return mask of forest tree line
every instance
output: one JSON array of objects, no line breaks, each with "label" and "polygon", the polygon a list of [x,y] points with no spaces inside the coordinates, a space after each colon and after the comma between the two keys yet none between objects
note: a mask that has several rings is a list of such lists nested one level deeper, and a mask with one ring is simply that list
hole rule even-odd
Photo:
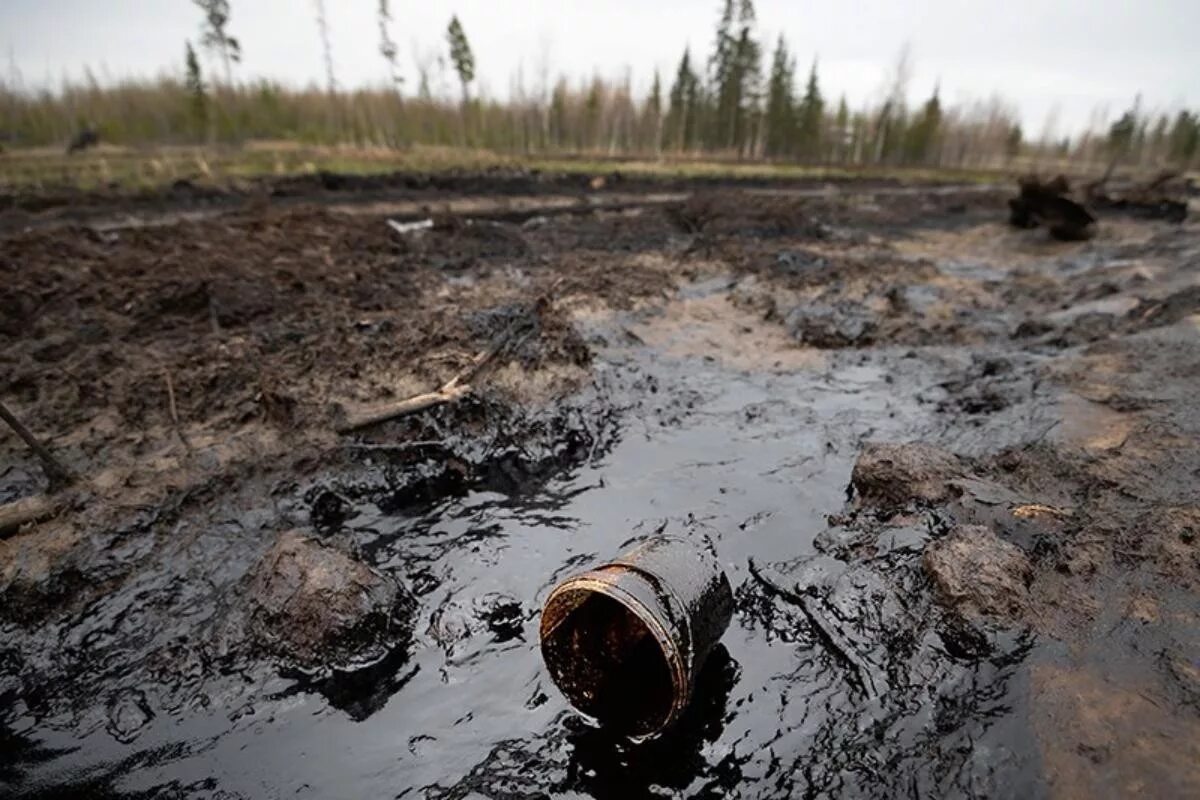
[{"label": "forest tree line", "polygon": [[[1000,166],[1021,154],[1187,168],[1200,156],[1200,115],[1184,110],[1171,115],[1143,113],[1138,100],[1112,124],[1069,140],[1030,136],[1020,126],[1015,108],[999,99],[953,107],[944,106],[936,85],[915,108],[907,103],[912,64],[906,47],[894,61],[883,96],[871,105],[853,107],[823,87],[817,60],[801,64],[781,34],[767,49],[758,32],[753,0],[724,0],[708,53],[684,50],[672,75],[653,75],[648,93],[636,97],[629,74],[616,80],[596,77],[582,83],[542,78],[532,88],[517,74],[503,101],[477,90],[477,67],[466,29],[455,15],[448,22],[442,56],[418,61],[415,86],[407,86],[401,72],[389,0],[377,0],[378,47],[388,78],[375,87],[350,89],[340,86],[330,51],[325,2],[315,0],[316,22],[323,46],[326,86],[301,89],[236,75],[244,43],[229,34],[230,0],[195,0],[202,24],[196,41],[183,42],[179,70],[157,79],[131,79],[104,86],[91,75],[55,90],[26,91],[14,75],[0,82],[0,144],[11,146],[61,145],[84,127],[94,126],[104,142],[134,146],[169,144],[235,144],[250,140],[293,140],[307,143],[394,147],[417,145],[471,146],[508,153],[634,156],[699,155],[850,165]],[[441,90],[442,64],[458,84],[457,97]]]}]

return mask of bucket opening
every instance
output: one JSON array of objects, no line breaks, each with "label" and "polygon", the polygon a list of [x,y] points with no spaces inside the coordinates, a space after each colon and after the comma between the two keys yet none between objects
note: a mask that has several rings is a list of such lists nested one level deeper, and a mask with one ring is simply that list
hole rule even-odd
[{"label": "bucket opening", "polygon": [[633,609],[611,596],[588,588],[579,587],[556,593],[544,609],[542,645],[545,661],[557,686],[578,710],[607,726],[631,736],[642,736],[657,732],[665,725],[675,707],[676,691],[667,654],[648,623]]}]

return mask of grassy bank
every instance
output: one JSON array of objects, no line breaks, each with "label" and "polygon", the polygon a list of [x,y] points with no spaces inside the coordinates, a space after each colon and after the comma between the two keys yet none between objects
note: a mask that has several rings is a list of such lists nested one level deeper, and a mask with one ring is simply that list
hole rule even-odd
[{"label": "grassy bank", "polygon": [[1003,179],[1011,170],[967,170],[880,166],[854,167],[686,158],[611,158],[600,155],[516,156],[469,148],[415,147],[405,149],[305,146],[286,143],[260,142],[237,148],[162,147],[137,149],[106,146],[68,156],[60,150],[47,148],[11,150],[0,155],[0,188],[10,192],[36,192],[57,189],[94,189],[106,187],[126,191],[148,190],[184,179],[196,184],[227,186],[246,179],[327,172],[362,175],[383,174],[399,171],[436,172],[498,168],[523,168],[564,174],[603,175],[618,171],[627,176],[648,178],[885,179],[912,182],[984,182]]}]

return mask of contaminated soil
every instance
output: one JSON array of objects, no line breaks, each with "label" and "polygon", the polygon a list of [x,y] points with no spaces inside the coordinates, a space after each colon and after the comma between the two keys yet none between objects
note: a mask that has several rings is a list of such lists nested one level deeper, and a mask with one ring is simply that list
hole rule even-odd
[{"label": "contaminated soil", "polygon": [[[75,475],[50,518],[0,532],[0,786],[11,797],[823,797],[1197,797],[1200,784],[1200,226],[1100,211],[1090,240],[1065,242],[1007,225],[1009,187],[624,183],[618,175],[571,185],[526,173],[423,180],[285,179],[207,200],[185,185],[148,197],[100,194],[21,198],[0,218],[0,397]],[[646,536],[692,536],[716,553],[735,590],[734,622],[700,674],[688,714],[664,736],[637,744],[575,713],[550,681],[537,645],[539,608],[554,584]],[[51,490],[38,459],[7,429],[0,436],[0,504]],[[342,434],[348,417],[445,386],[468,375],[470,391],[384,423]]]}]

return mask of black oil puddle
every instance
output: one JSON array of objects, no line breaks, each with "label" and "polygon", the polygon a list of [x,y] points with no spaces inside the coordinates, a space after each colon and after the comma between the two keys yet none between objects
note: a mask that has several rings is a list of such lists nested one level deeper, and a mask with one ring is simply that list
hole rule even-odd
[{"label": "black oil puddle", "polygon": [[[598,362],[594,404],[624,412],[552,453],[504,452],[473,475],[437,467],[417,483],[391,481],[394,453],[369,449],[357,469],[287,492],[259,514],[311,515],[313,526],[411,587],[421,603],[411,650],[353,675],[298,679],[261,663],[211,661],[197,642],[170,660],[172,676],[121,663],[120,641],[134,635],[153,640],[136,609],[160,592],[186,592],[177,573],[166,586],[150,578],[91,610],[108,624],[65,625],[39,635],[110,637],[112,670],[124,676],[103,704],[55,717],[31,714],[28,696],[38,665],[13,662],[0,689],[1,785],[10,796],[175,797],[532,797],[575,792],[591,796],[1028,796],[1039,792],[1034,739],[1023,714],[1027,687],[1021,665],[1032,644],[1022,633],[973,628],[946,617],[932,603],[917,561],[932,524],[926,520],[888,531],[865,560],[848,555],[825,518],[843,509],[851,466],[865,440],[926,440],[963,443],[1024,435],[1001,417],[990,432],[952,427],[937,410],[956,357],[947,352],[831,351],[824,367],[784,374],[741,372],[712,359],[674,357],[640,346],[610,350]],[[662,531],[709,538],[721,558],[738,598],[734,621],[702,676],[695,703],[680,727],[661,739],[637,746],[590,726],[572,712],[547,677],[537,643],[538,611],[550,588],[568,574],[616,553],[631,536]],[[201,549],[221,538],[219,529],[191,544]]]}]

